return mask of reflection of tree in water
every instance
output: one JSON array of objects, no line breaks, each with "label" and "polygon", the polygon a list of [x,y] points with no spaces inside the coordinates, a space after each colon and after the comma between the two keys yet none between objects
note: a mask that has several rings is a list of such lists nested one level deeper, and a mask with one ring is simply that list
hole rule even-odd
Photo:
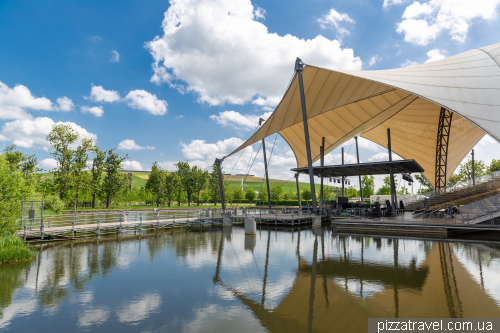
[{"label": "reflection of tree in water", "polygon": [[185,233],[181,233],[167,234],[168,242],[163,242],[163,246],[167,246],[175,250],[176,256],[185,260],[188,256],[194,256],[202,252],[206,252],[209,248],[214,256],[218,253],[218,252],[221,235],[219,232],[191,232]]},{"label": "reflection of tree in water", "polygon": [[[40,305],[43,307],[57,307],[61,305],[64,299],[68,294],[67,288],[64,285],[68,263],[68,256],[67,249],[60,247],[62,248],[56,248],[52,255],[52,266],[48,271],[45,283],[38,289],[36,294]],[[37,255],[39,256],[44,255],[42,251]],[[39,262],[37,265],[39,270]],[[77,258],[73,259],[77,261]]]},{"label": "reflection of tree in water", "polygon": [[0,319],[4,318],[3,317],[3,310],[11,304],[13,295],[17,288],[18,288],[25,284],[26,278],[24,272],[29,270],[32,264],[31,262],[23,262],[16,264],[2,264],[0,271]]}]

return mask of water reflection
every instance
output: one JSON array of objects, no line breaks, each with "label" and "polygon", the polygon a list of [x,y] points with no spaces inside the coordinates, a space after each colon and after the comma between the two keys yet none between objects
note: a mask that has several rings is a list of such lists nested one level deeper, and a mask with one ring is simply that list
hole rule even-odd
[{"label": "water reflection", "polygon": [[136,330],[190,332],[231,332],[236,330],[244,332],[332,332],[358,332],[367,330],[367,317],[500,317],[500,283],[497,277],[500,270],[499,250],[493,245],[340,235],[327,230],[259,230],[257,236],[245,236],[242,229],[234,227],[174,232],[148,232],[72,242],[42,245],[33,262],[0,266],[0,329],[50,331],[50,323],[56,320],[69,330],[118,331],[131,326]]}]

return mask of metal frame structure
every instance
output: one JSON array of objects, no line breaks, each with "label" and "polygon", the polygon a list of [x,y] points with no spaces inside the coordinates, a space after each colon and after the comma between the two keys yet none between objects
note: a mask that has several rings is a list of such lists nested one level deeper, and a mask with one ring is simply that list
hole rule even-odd
[{"label": "metal frame structure", "polygon": [[[268,169],[266,153],[265,142],[265,138],[263,138],[262,141],[263,154],[265,170],[265,175],[267,191],[268,205],[269,210],[271,210],[271,200],[270,196],[271,196],[269,181],[268,174]],[[261,126],[264,121],[264,119],[260,118],[259,121],[259,126]]]},{"label": "metal frame structure", "polygon": [[222,211],[225,211],[225,205],[224,192],[222,176],[221,171],[221,167],[223,160],[221,159],[217,159],[217,157],[214,163],[214,164],[217,168],[218,178],[219,187],[221,202]]},{"label": "metal frame structure", "polygon": [[442,107],[441,108],[438,127],[436,147],[435,177],[435,190],[437,193],[446,192],[446,175],[448,152],[450,134],[453,112],[452,112]]}]

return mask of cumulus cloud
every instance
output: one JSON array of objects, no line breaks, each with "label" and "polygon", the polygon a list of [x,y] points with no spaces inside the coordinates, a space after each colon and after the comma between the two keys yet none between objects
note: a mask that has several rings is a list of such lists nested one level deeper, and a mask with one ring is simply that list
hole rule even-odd
[{"label": "cumulus cloud", "polygon": [[143,171],[143,169],[141,163],[137,161],[131,161],[127,160],[122,163],[122,167],[124,170],[131,171]]},{"label": "cumulus cloud", "polygon": [[402,4],[406,2],[408,2],[408,0],[384,0],[383,7],[384,8],[390,7],[390,6],[394,5],[398,5]]},{"label": "cumulus cloud", "polygon": [[104,113],[102,106],[88,107],[90,106],[83,106],[80,108],[82,113],[89,113],[95,116],[96,117],[102,117],[102,116]]},{"label": "cumulus cloud", "polygon": [[496,10],[500,0],[475,1],[463,0],[432,0],[427,2],[421,2],[415,1],[405,9],[402,17],[403,19],[397,26],[397,32],[404,34],[404,38],[407,42],[420,45],[426,45],[433,41],[444,31],[448,31],[452,39],[460,43],[465,42],[469,27],[473,22],[481,19],[486,20],[490,20],[497,17]]},{"label": "cumulus cloud", "polygon": [[134,90],[129,92],[125,98],[128,102],[128,105],[133,108],[149,112],[154,115],[163,115],[167,113],[167,102],[163,100],[158,99],[155,95],[148,92],[144,90]]},{"label": "cumulus cloud", "polygon": [[136,141],[127,139],[125,140],[124,140],[119,143],[117,148],[121,150],[137,150],[148,149],[153,150],[156,148],[153,146],[142,147],[134,142]]},{"label": "cumulus cloud", "polygon": [[407,59],[404,63],[401,64],[401,67],[407,67],[414,66],[419,64],[418,62],[412,61]]},{"label": "cumulus cloud", "polygon": [[61,97],[56,100],[59,106],[56,108],[61,111],[66,112],[70,111],[74,109],[74,104],[71,99],[65,96]]},{"label": "cumulus cloud", "polygon": [[381,57],[377,55],[376,55],[372,57],[371,57],[370,61],[367,67],[368,67],[368,68],[372,66],[376,63],[382,60],[382,57]]},{"label": "cumulus cloud", "polygon": [[[81,138],[87,138],[91,139],[95,142],[97,139],[97,135],[89,132],[87,130],[72,122],[58,122],[56,123],[51,119],[47,117],[40,117],[33,119],[20,119],[5,123],[0,133],[0,141],[10,141],[19,146],[24,148],[39,147],[43,148],[45,150],[49,150],[50,144],[46,141],[46,137],[51,131],[53,126],[57,124],[62,124],[69,125],[75,129],[79,134]],[[79,143],[79,140],[74,144],[75,148]]]},{"label": "cumulus cloud", "polygon": [[119,62],[120,60],[120,54],[115,50],[112,51],[112,55],[110,61],[111,62]]},{"label": "cumulus cloud", "polygon": [[341,39],[345,36],[349,34],[349,31],[344,27],[343,27],[341,23],[350,23],[352,24],[356,22],[346,13],[339,13],[332,7],[329,12],[321,17],[322,18],[317,19],[322,29],[330,29],[335,30],[339,39]]},{"label": "cumulus cloud", "polygon": [[113,90],[106,90],[101,86],[92,86],[90,95],[90,99],[95,102],[108,102],[110,103],[120,101],[120,96],[118,92]]},{"label": "cumulus cloud", "polygon": [[58,167],[58,163],[55,159],[51,158],[47,158],[45,159],[44,159],[38,163],[38,166],[41,168],[48,170],[54,169]]},{"label": "cumulus cloud", "polygon": [[[45,111],[58,111],[59,109],[54,107],[50,99],[43,97],[34,97],[26,86],[22,85],[16,85],[13,89],[0,81],[0,119],[32,119],[32,116],[26,112],[27,109]],[[66,99],[72,101],[64,97],[60,99],[63,104],[59,106],[65,106]]]},{"label": "cumulus cloud", "polygon": [[291,35],[281,36],[275,33],[270,33],[265,25],[257,20],[259,18],[250,0],[217,1],[209,0],[179,0],[171,3],[162,24],[163,36],[159,36],[145,45],[155,60],[152,65],[154,72],[151,81],[158,84],[166,82],[182,91],[193,92],[199,96],[199,101],[214,105],[225,103],[242,104],[260,97],[265,100],[273,100],[273,106],[279,101],[292,74],[296,56],[301,57],[304,62],[327,68],[350,69],[361,69],[362,61],[354,55],[353,50],[346,48],[342,49],[339,41],[328,39],[320,35],[312,39],[301,39]]},{"label": "cumulus cloud", "polygon": [[219,112],[219,115],[211,115],[210,118],[214,121],[223,126],[229,126],[238,129],[249,130],[257,128],[259,124],[259,119],[262,118],[265,120],[273,113],[271,112],[267,112],[262,115],[243,115],[238,112],[234,111],[226,111],[222,112]]},{"label": "cumulus cloud", "polygon": [[[368,159],[369,162],[385,161],[389,161],[389,156],[388,152],[380,152],[376,154],[369,158]],[[398,154],[392,153],[392,159],[395,160],[401,160],[402,158],[397,155]]]},{"label": "cumulus cloud", "polygon": [[446,53],[446,50],[433,49],[428,52],[427,55],[430,58],[425,62],[427,63],[439,60],[446,58],[447,57],[443,54]]}]

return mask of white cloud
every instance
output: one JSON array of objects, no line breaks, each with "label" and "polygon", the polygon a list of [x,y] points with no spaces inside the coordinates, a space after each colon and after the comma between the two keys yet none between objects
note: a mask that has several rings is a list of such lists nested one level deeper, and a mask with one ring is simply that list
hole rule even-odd
[{"label": "white cloud", "polygon": [[175,119],[182,119],[186,116],[182,115],[177,115],[179,116],[175,116]]},{"label": "white cloud", "polygon": [[141,163],[137,161],[131,161],[127,160],[122,163],[122,167],[124,170],[133,171],[143,171],[143,169]]},{"label": "white cloud", "polygon": [[342,39],[345,36],[349,34],[349,31],[341,25],[342,22],[349,23],[356,23],[348,14],[344,13],[339,13],[332,7],[329,12],[317,20],[319,23],[322,29],[328,29],[336,30],[338,39]]},{"label": "white cloud", "polygon": [[158,166],[159,166],[164,169],[171,171],[175,171],[176,170],[176,166],[174,165],[178,162],[172,161],[166,161],[162,162],[158,162]]},{"label": "white cloud", "polygon": [[90,95],[90,99],[95,102],[108,102],[110,103],[120,101],[120,96],[118,92],[113,90],[106,90],[101,86],[92,86]]},{"label": "white cloud", "polygon": [[[97,139],[97,135],[89,132],[87,130],[72,122],[58,122],[56,123],[51,119],[47,117],[40,117],[33,119],[20,119],[5,123],[0,134],[0,140],[5,141],[10,141],[19,146],[24,148],[41,147],[46,150],[49,150],[50,144],[46,141],[46,137],[50,132],[55,124],[62,124],[69,125],[75,129],[79,134],[81,138],[88,138],[93,139],[95,143]],[[76,147],[79,143],[79,141],[73,145]]]},{"label": "white cloud", "polygon": [[230,153],[240,146],[244,141],[239,138],[234,137],[222,141],[218,141],[216,144],[210,144],[203,140],[194,140],[187,144],[181,142],[183,156],[191,160],[196,159],[202,159],[210,156],[215,160],[216,157],[221,158],[226,155]]},{"label": "white cloud", "polygon": [[[376,154],[369,158],[368,159],[369,162],[385,161],[389,161],[389,156],[388,152],[380,152]],[[403,159],[393,152],[392,155],[392,159],[395,160],[399,160]]]},{"label": "white cloud", "polygon": [[156,148],[153,146],[142,147],[134,142],[136,141],[127,139],[125,140],[124,140],[119,143],[117,148],[121,150],[137,150],[148,149],[153,150]]},{"label": "white cloud", "polygon": [[248,130],[257,128],[259,125],[259,119],[262,118],[265,120],[273,113],[271,112],[267,112],[262,115],[243,115],[238,112],[232,111],[225,111],[223,112],[219,112],[219,116],[215,115],[211,115],[210,118],[219,124],[226,126],[230,126],[239,129]]},{"label": "white cloud", "polygon": [[96,117],[102,117],[103,113],[104,115],[103,107],[101,106],[90,107],[88,106],[83,106],[80,108],[82,113],[89,113],[94,115]]},{"label": "white cloud", "polygon": [[372,66],[376,63],[382,60],[382,57],[381,57],[377,55],[376,55],[371,58],[369,63],[367,67],[371,67]]},{"label": "white cloud", "polygon": [[430,58],[425,62],[427,63],[439,60],[446,58],[446,56],[442,53],[447,53],[447,51],[445,50],[433,49],[428,52],[427,55]]},{"label": "white cloud", "polygon": [[164,33],[162,37],[158,36],[146,45],[154,59],[152,82],[159,84],[165,81],[180,90],[196,93],[199,97],[199,101],[214,105],[225,103],[242,104],[257,97],[279,101],[292,74],[296,56],[308,63],[327,68],[352,69],[361,69],[362,61],[353,55],[353,49],[342,49],[338,40],[329,40],[320,35],[312,39],[304,40],[291,35],[281,36],[275,33],[269,33],[267,27],[256,19],[255,9],[250,0],[217,1],[209,0],[184,0],[172,2],[162,23]]},{"label": "white cloud", "polygon": [[398,5],[402,4],[406,2],[408,2],[408,0],[384,0],[383,7],[384,8],[386,8],[393,5]]},{"label": "white cloud", "polygon": [[66,112],[70,111],[74,109],[74,104],[71,99],[65,96],[61,97],[56,100],[59,105],[57,108],[58,110]]},{"label": "white cloud", "polygon": [[120,54],[115,50],[112,51],[112,56],[110,60],[110,62],[119,62],[120,60]]},{"label": "white cloud", "polygon": [[38,98],[34,97],[26,86],[21,85],[17,85],[13,88],[9,88],[6,84],[0,82],[0,119],[29,119],[33,117],[25,111],[28,109],[46,111],[53,111],[55,110],[52,103],[48,98],[42,97]]},{"label": "white cloud", "polygon": [[262,8],[256,5],[254,11],[254,15],[255,19],[260,19],[264,20],[265,18],[266,11]]},{"label": "white cloud", "polygon": [[426,45],[436,39],[441,32],[446,31],[450,34],[452,40],[462,43],[466,40],[469,27],[473,22],[480,19],[489,20],[496,18],[497,15],[496,10],[500,0],[471,1],[469,0],[433,0],[422,3],[415,1],[407,7],[402,17],[404,19],[399,23],[396,32],[404,34],[405,41],[415,44],[422,45]]},{"label": "white cloud", "polygon": [[90,36],[89,39],[90,41],[94,42],[102,40],[103,39],[99,36],[98,35],[94,36]]},{"label": "white cloud", "polygon": [[121,309],[117,310],[116,313],[119,321],[123,323],[128,323],[140,321],[145,319],[149,317],[150,315],[158,312],[161,304],[161,298],[159,294],[145,294],[139,300],[132,301],[125,305],[121,307]]},{"label": "white cloud", "polygon": [[401,67],[407,67],[414,66],[419,64],[418,62],[412,61],[408,59],[403,63],[402,62]]},{"label": "white cloud", "polygon": [[147,111],[154,115],[163,115],[167,113],[167,102],[163,100],[159,100],[155,95],[148,92],[144,90],[134,90],[129,92],[125,98],[127,100],[130,107],[142,110]]},{"label": "white cloud", "polygon": [[44,169],[49,170],[54,169],[58,167],[58,163],[55,159],[51,158],[47,158],[45,159],[44,159],[38,163],[38,166]]}]

